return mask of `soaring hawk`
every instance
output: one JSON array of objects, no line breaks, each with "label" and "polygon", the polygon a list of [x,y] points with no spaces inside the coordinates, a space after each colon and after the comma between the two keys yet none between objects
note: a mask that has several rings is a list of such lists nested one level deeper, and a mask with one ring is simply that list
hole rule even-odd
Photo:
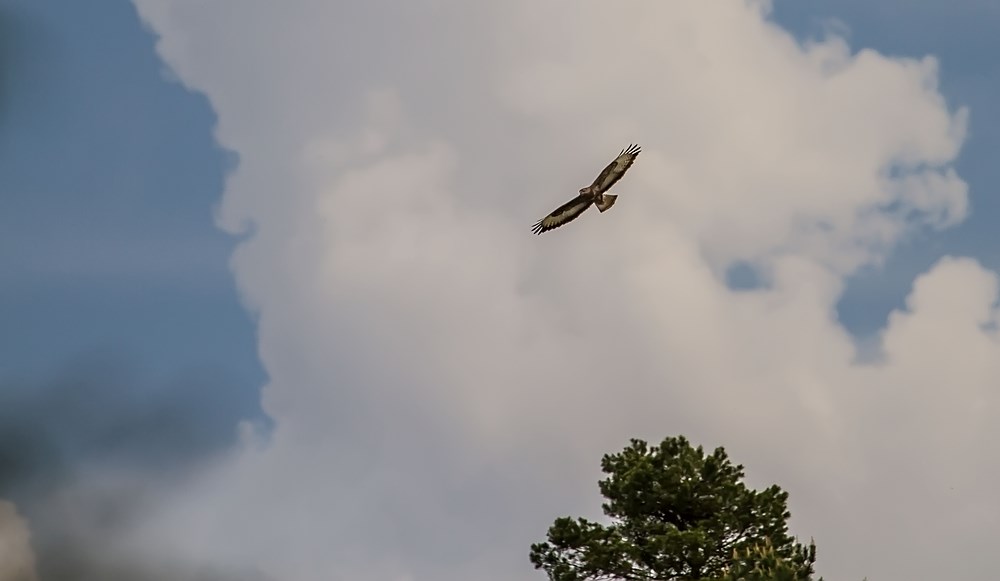
[{"label": "soaring hawk", "polygon": [[600,174],[592,184],[579,190],[579,195],[561,206],[533,225],[532,230],[536,235],[558,227],[571,221],[580,215],[594,203],[602,214],[615,203],[617,196],[605,193],[618,181],[631,166],[640,152],[640,146],[631,144],[628,148],[623,150]]}]

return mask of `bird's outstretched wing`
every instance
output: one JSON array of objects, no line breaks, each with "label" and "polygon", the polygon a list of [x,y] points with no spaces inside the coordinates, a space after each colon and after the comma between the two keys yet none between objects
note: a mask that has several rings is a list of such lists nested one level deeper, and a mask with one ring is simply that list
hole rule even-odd
[{"label": "bird's outstretched wing", "polygon": [[532,226],[532,231],[537,234],[556,228],[573,220],[585,211],[595,200],[591,197],[585,197],[580,195],[559,207],[547,216],[540,220]]},{"label": "bird's outstretched wing", "polygon": [[609,164],[600,174],[593,183],[591,187],[595,189],[597,193],[602,193],[608,191],[624,174],[632,165],[641,150],[640,146],[636,145],[630,145],[627,149],[623,149],[616,159]]}]

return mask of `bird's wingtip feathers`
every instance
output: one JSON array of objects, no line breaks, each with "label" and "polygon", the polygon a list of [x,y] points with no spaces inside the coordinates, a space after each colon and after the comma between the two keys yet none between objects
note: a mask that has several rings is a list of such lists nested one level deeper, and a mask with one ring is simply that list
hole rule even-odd
[{"label": "bird's wingtip feathers", "polygon": [[623,148],[619,154],[619,156],[626,155],[638,155],[641,151],[641,147],[637,144],[630,144],[627,148]]}]

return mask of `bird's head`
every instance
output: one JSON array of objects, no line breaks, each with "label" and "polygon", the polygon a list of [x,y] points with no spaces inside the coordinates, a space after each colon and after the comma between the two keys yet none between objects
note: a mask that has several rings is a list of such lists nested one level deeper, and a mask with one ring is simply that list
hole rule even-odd
[{"label": "bird's head", "polygon": [[587,186],[585,187],[580,189],[579,192],[582,195],[586,195],[590,194],[592,190],[592,186]]}]

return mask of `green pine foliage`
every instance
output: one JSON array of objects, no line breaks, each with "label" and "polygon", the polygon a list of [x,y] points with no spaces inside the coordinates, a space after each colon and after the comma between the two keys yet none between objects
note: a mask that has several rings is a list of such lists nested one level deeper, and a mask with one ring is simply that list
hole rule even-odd
[{"label": "green pine foliage", "polygon": [[816,547],[799,545],[788,533],[787,493],[775,485],[761,491],[751,490],[743,482],[743,465],[733,465],[721,447],[708,454],[681,437],[668,437],[655,447],[635,438],[622,452],[603,456],[602,467],[607,477],[600,481],[600,491],[607,500],[602,506],[611,523],[606,525],[580,518],[559,517],[548,530],[547,541],[531,545],[530,559],[537,569],[544,569],[551,581],[621,580],[632,581],[811,581]]},{"label": "green pine foliage", "polygon": [[734,551],[732,562],[725,574],[718,581],[811,581],[811,565],[815,560],[816,549],[815,544],[811,542],[808,548],[797,545],[791,558],[784,558],[778,555],[770,541],[766,538],[764,543],[756,545],[742,553]]}]

